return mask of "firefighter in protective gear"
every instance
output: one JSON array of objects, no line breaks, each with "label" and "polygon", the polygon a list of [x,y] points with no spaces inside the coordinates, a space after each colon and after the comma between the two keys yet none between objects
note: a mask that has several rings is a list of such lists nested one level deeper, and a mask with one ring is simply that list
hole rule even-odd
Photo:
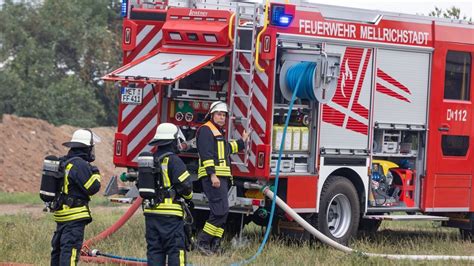
[{"label": "firefighter in protective gear", "polygon": [[70,149],[65,157],[61,158],[64,168],[64,175],[57,203],[58,209],[54,211],[54,219],[57,224],[56,230],[52,238],[51,265],[77,265],[83,241],[85,226],[92,221],[90,210],[88,204],[92,195],[96,194],[100,189],[100,182],[101,178],[100,173],[97,167],[89,164],[95,160],[94,149],[94,145],[100,141],[100,138],[88,129],[79,129],[74,132],[71,140],[62,144]]},{"label": "firefighter in protective gear", "polygon": [[229,210],[228,199],[228,190],[232,180],[230,160],[230,154],[243,150],[249,134],[244,130],[241,139],[227,142],[223,133],[223,127],[225,123],[228,110],[226,103],[218,101],[211,104],[208,114],[209,121],[199,128],[196,135],[199,158],[198,178],[201,179],[203,190],[209,201],[210,215],[203,228],[197,238],[197,249],[205,255],[211,255],[215,253],[219,250],[220,244]]},{"label": "firefighter in protective gear", "polygon": [[161,167],[161,181],[164,191],[163,198],[159,204],[144,209],[146,230],[147,252],[147,261],[148,265],[167,265],[186,265],[184,219],[184,211],[180,199],[187,201],[192,200],[192,181],[184,163],[177,155],[181,137],[184,141],[184,137],[180,132],[179,128],[173,124],[169,123],[162,123],[157,128],[154,138],[149,144],[158,146],[156,151],[153,155],[156,167]]}]

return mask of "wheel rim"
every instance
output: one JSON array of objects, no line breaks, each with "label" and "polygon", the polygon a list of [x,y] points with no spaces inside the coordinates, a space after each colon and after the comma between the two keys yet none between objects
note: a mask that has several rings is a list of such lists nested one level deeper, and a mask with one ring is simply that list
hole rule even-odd
[{"label": "wheel rim", "polygon": [[336,238],[340,238],[346,234],[349,227],[351,223],[351,207],[349,199],[343,194],[336,194],[330,201],[326,213],[327,222],[328,228],[331,234]]}]

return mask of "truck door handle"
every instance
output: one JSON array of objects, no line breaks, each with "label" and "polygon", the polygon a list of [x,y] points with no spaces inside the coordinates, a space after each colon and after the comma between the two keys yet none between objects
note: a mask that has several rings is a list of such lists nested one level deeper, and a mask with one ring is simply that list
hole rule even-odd
[{"label": "truck door handle", "polygon": [[448,132],[450,130],[449,126],[444,125],[444,126],[439,127],[438,129],[439,131]]}]

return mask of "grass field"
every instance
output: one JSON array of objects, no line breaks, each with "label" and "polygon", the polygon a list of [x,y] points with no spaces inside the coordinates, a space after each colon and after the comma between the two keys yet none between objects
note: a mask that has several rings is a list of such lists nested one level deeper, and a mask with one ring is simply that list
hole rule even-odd
[{"label": "grass field", "polygon": [[[376,235],[369,237],[360,237],[352,242],[351,247],[363,251],[378,253],[403,254],[464,255],[474,255],[474,243],[461,241],[457,229],[439,227],[437,223],[425,222],[384,222]],[[38,265],[49,265],[50,241],[55,225],[50,214],[41,212],[23,213],[20,209],[16,214],[0,216],[0,265],[4,262],[26,263]],[[410,265],[472,265],[473,263],[454,261],[391,261],[379,258],[367,258],[359,254],[345,254],[321,244],[310,245],[306,243],[298,244],[293,244],[271,237],[263,252],[252,264],[259,265]],[[124,256],[145,258],[146,250],[144,235],[144,219],[140,209],[123,228],[109,238],[98,243],[93,247],[103,252]],[[201,256],[196,252],[188,253],[188,263],[195,265],[228,265],[245,259],[254,255],[263,237],[263,231],[255,225],[246,226],[243,236],[250,240],[248,245],[238,248],[232,248],[229,242],[224,244],[226,251],[222,256],[206,257]],[[115,222],[124,212],[124,208],[113,208],[106,200],[96,197],[91,207],[94,219],[93,223],[86,227],[86,239],[96,235]],[[25,194],[16,195],[8,194],[0,194],[0,204],[14,204],[20,208],[26,204],[35,204],[39,202],[37,195]],[[43,207],[38,204],[38,210]]]},{"label": "grass field", "polygon": [[[0,192],[0,204],[26,204],[39,205],[43,205],[42,201],[39,197],[39,192],[38,194],[22,192],[18,193],[12,193]],[[116,206],[112,203],[105,197],[99,197],[93,196],[91,202],[91,206]]]}]

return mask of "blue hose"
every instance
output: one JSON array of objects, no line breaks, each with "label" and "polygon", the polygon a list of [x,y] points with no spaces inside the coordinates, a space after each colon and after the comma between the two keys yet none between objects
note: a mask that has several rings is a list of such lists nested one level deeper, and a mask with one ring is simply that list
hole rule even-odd
[{"label": "blue hose", "polygon": [[131,257],[127,257],[121,256],[110,254],[99,252],[97,252],[98,257],[99,256],[103,256],[105,257],[117,259],[129,261],[140,262],[146,263],[147,261],[147,259],[137,258]]},{"label": "blue hose", "polygon": [[[316,97],[314,93],[313,87],[313,79],[316,69],[316,62],[301,62],[290,67],[287,72],[286,78],[286,82],[287,86],[296,97],[303,99],[312,100],[316,100]],[[302,79],[300,86],[297,86],[300,78]]]},{"label": "blue hose", "polygon": [[[287,83],[293,92],[285,122],[282,138],[280,145],[277,164],[276,169],[276,173],[274,187],[274,195],[272,201],[270,216],[264,238],[257,251],[251,258],[232,264],[233,265],[242,265],[247,264],[253,261],[260,255],[263,250],[268,239],[269,235],[271,231],[271,227],[275,211],[277,193],[278,191],[279,177],[281,162],[282,152],[284,148],[285,139],[290,117],[294,102],[298,93],[299,89],[301,88],[300,83],[304,80],[312,84],[312,78],[316,67],[316,63],[303,62],[290,68],[287,73]],[[306,90],[304,93],[309,93],[307,83],[303,85],[303,89]],[[311,88],[311,94],[313,94]],[[293,82],[296,81],[296,84]]]}]

